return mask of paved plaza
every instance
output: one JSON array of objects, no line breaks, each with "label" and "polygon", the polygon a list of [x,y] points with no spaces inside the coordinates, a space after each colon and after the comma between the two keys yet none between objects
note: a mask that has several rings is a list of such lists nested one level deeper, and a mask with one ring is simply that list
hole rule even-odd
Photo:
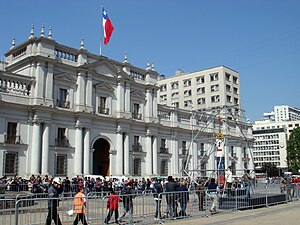
[{"label": "paved plaza", "polygon": [[254,224],[257,225],[262,224],[283,225],[290,225],[299,224],[300,214],[300,201],[292,201],[294,202],[285,203],[268,207],[264,207],[250,210],[236,211],[226,213],[222,213],[216,214],[210,217],[193,217],[189,219],[180,220],[174,220],[166,222],[166,223],[174,225],[181,224],[185,223],[191,225],[211,225],[220,224],[224,225],[228,224],[233,225],[250,225]]}]

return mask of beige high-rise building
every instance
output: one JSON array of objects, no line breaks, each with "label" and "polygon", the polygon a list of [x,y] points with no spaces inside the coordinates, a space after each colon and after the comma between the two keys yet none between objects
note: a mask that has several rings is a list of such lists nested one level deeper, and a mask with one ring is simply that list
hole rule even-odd
[{"label": "beige high-rise building", "polygon": [[175,76],[165,78],[163,76],[158,82],[159,87],[158,96],[158,100],[159,104],[163,104],[169,106],[173,106],[177,108],[200,110],[210,108],[219,108],[225,106],[231,106],[236,108],[236,114],[240,109],[240,77],[239,73],[225,66],[220,66],[190,73],[185,73],[181,70],[177,70]]}]

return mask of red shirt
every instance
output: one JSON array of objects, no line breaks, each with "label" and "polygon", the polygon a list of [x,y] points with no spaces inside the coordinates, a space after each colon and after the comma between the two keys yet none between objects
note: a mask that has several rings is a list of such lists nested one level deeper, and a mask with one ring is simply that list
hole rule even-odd
[{"label": "red shirt", "polygon": [[121,200],[118,196],[114,194],[110,194],[110,195],[107,202],[107,208],[110,210],[114,210],[118,209],[118,202],[122,201]]}]

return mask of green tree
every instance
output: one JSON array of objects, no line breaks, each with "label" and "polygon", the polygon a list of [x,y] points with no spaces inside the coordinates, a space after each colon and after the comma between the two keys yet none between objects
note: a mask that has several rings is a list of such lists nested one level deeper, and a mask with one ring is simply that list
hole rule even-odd
[{"label": "green tree", "polygon": [[300,127],[293,129],[292,133],[290,135],[289,139],[287,143],[287,159],[289,170],[293,173],[299,173],[300,163]]}]

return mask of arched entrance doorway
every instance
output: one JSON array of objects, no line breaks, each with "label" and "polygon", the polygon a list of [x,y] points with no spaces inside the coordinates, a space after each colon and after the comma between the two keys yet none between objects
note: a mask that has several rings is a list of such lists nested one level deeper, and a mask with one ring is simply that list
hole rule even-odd
[{"label": "arched entrance doorway", "polygon": [[94,149],[93,156],[93,174],[96,175],[109,176],[110,174],[110,162],[109,153],[110,145],[106,139],[100,138],[94,143],[93,148]]}]

